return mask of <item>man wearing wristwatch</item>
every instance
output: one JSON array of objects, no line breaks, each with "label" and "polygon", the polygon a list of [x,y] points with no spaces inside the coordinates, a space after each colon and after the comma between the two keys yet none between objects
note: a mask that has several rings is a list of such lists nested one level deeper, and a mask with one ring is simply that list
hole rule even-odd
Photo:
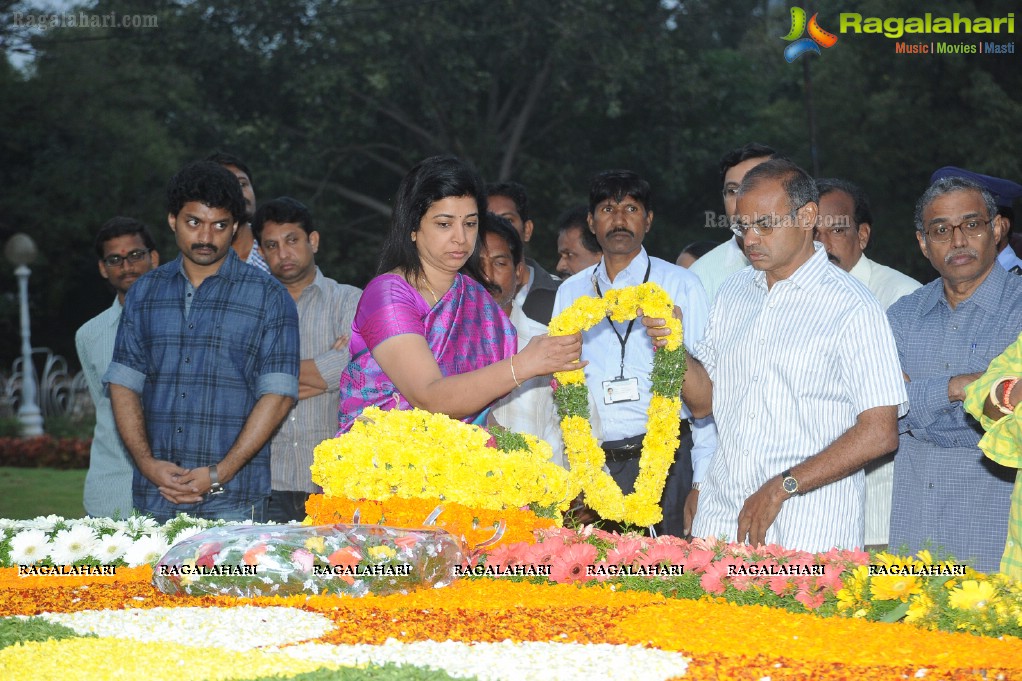
[{"label": "man wearing wristwatch", "polygon": [[[906,411],[907,401],[894,342],[882,306],[862,283],[829,262],[825,249],[812,238],[818,215],[818,191],[812,178],[792,162],[774,158],[748,171],[738,189],[735,231],[744,237],[744,250],[753,266],[731,276],[721,287],[712,309],[703,340],[692,347],[681,397],[697,418],[713,411],[720,441],[701,486],[691,534],[815,552],[863,546],[864,464],[897,448],[897,417]],[[663,319],[643,319],[650,337],[663,336]]]},{"label": "man wearing wristwatch", "polygon": [[113,359],[103,379],[108,388],[118,431],[136,466],[132,487],[134,508],[164,523],[182,512],[199,518],[264,521],[270,492],[270,461],[268,441],[298,395],[299,338],[296,306],[283,285],[264,272],[242,262],[231,247],[233,233],[246,211],[239,181],[224,167],[209,161],[190,164],[176,174],[168,186],[168,221],[182,255],[145,275],[128,290],[114,348]]}]

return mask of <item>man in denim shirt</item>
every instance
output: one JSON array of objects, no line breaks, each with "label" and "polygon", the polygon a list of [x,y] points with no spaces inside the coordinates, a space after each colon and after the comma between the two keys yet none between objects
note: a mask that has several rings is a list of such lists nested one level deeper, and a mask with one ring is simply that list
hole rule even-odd
[{"label": "man in denim shirt", "polygon": [[164,522],[183,512],[199,517],[263,522],[270,490],[269,438],[298,397],[299,341],[297,310],[283,285],[262,271],[245,265],[231,248],[232,237],[246,210],[238,180],[215,162],[196,162],[181,169],[168,186],[168,221],[182,255],[138,280],[127,295],[110,367],[103,379],[109,390],[118,430],[137,467],[133,481],[134,508]]}]

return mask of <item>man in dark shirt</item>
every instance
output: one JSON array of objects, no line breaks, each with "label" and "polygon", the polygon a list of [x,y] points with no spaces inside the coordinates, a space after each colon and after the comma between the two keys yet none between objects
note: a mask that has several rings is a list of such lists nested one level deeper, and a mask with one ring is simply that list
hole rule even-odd
[{"label": "man in dark shirt", "polygon": [[263,521],[270,492],[269,438],[293,404],[298,392],[299,336],[296,306],[283,285],[262,271],[243,264],[231,247],[233,235],[246,210],[238,180],[227,170],[211,161],[185,165],[168,186],[168,221],[182,255],[139,279],[128,293],[110,366],[103,380],[109,388],[117,428],[137,467],[133,481],[133,507],[164,522],[183,512],[196,517]]}]

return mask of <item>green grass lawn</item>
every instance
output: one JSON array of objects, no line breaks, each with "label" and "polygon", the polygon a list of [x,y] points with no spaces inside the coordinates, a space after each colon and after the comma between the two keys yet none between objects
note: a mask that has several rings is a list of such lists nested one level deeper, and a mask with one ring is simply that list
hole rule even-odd
[{"label": "green grass lawn", "polygon": [[42,468],[30,468],[0,467],[0,518],[28,519],[43,515],[55,514],[68,518],[79,518],[85,515],[82,498],[86,470],[61,470]]}]

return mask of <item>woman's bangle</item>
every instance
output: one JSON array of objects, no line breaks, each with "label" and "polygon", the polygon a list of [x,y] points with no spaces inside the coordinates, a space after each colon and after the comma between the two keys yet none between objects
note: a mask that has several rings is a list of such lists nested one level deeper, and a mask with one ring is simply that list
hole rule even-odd
[{"label": "woman's bangle", "polygon": [[514,381],[519,388],[522,385],[517,378],[513,362],[514,355],[510,355],[510,364],[512,376]]},{"label": "woman's bangle", "polygon": [[1014,376],[1004,376],[996,381],[991,387],[989,396],[991,402],[1002,414],[1009,415],[1013,414],[1013,410],[1008,408],[1002,403],[998,393],[1001,392],[1001,386],[1007,382],[1011,382],[1013,386],[1019,379]]},{"label": "woman's bangle", "polygon": [[1015,405],[1011,404],[1010,395],[1014,387],[1019,379],[1014,377],[1013,377],[1003,383],[1004,385],[1001,403],[1004,409],[1008,410],[1008,413],[1014,413]]}]

